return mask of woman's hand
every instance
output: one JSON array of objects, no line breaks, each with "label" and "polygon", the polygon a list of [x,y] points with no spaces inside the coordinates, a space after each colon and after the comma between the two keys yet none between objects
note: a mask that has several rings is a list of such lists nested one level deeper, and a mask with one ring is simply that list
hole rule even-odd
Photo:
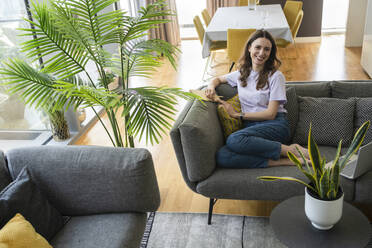
[{"label": "woman's hand", "polygon": [[223,106],[229,115],[230,117],[238,119],[240,116],[241,115],[237,112],[235,110],[231,104],[225,101],[221,100],[220,101],[220,102]]},{"label": "woman's hand", "polygon": [[212,100],[214,100],[216,96],[216,92],[214,87],[212,86],[208,86],[208,87],[205,91],[205,93],[206,97]]}]

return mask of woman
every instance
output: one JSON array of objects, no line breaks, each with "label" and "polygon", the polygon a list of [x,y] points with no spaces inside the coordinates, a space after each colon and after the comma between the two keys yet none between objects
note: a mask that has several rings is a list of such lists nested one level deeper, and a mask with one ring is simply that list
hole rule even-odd
[{"label": "woman", "polygon": [[221,100],[220,102],[232,118],[239,118],[243,120],[244,128],[230,135],[227,140],[225,145],[217,152],[217,163],[220,167],[235,168],[264,168],[270,166],[277,166],[293,164],[286,155],[289,150],[296,155],[299,155],[296,147],[302,151],[308,159],[308,153],[306,149],[297,144],[285,145],[289,140],[290,134],[288,122],[286,116],[286,111],[283,106],[286,102],[285,78],[281,72],[277,70],[281,63],[276,56],[277,48],[274,40],[270,33],[264,30],[259,30],[252,34],[248,41],[244,51],[239,70],[214,79],[208,86],[206,93],[207,97],[213,99],[215,92],[215,88],[222,83],[227,83],[237,88],[242,111],[241,113],[236,112],[230,104]]}]

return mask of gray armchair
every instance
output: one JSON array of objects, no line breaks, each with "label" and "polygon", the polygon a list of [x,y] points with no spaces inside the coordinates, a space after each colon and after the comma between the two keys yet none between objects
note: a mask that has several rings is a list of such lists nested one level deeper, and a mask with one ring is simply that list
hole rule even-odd
[{"label": "gray armchair", "polygon": [[151,154],[145,149],[86,146],[43,146],[35,147],[14,149],[9,151],[5,154],[0,151],[0,190],[6,186],[10,181],[14,180],[23,167],[26,165],[35,183],[49,201],[62,215],[71,216],[71,218],[52,240],[51,245],[57,248],[66,247],[70,248],[83,247],[123,247],[130,248],[139,247],[146,223],[146,212],[155,211],[160,203],[160,196]]}]

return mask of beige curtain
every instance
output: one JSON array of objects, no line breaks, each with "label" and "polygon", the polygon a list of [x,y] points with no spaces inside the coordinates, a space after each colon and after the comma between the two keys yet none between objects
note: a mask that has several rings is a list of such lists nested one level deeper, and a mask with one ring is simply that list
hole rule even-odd
[{"label": "beige curtain", "polygon": [[238,6],[238,0],[207,0],[207,9],[210,15],[213,16],[216,11],[218,7],[225,7]]},{"label": "beige curtain", "polygon": [[[151,29],[149,35],[150,39],[161,39],[166,41],[172,44],[173,45],[179,45],[181,40],[180,37],[180,33],[178,20],[177,15],[173,16],[165,17],[170,20],[171,20],[171,22],[162,24],[159,25],[159,28],[155,28]],[[175,0],[167,0],[165,1],[168,7],[172,12],[173,13],[177,13]],[[157,2],[157,0],[146,0],[146,4],[149,4]]]}]

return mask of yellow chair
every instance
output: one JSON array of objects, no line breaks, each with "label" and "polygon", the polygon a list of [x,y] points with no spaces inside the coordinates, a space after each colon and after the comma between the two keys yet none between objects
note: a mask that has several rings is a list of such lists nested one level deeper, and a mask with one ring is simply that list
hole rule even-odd
[{"label": "yellow chair", "polygon": [[[218,50],[226,49],[227,45],[226,41],[212,41],[212,43],[210,47],[211,56],[209,56],[206,64],[202,79],[205,81],[204,78],[205,74],[207,71],[207,69],[211,60],[213,61],[215,55],[214,52]],[[205,30],[203,26],[199,16],[195,16],[193,19],[194,24],[201,44],[203,45],[204,36],[205,34]]]},{"label": "yellow chair", "polygon": [[301,1],[295,1],[287,0],[284,6],[283,11],[287,20],[288,24],[291,28],[293,27],[296,21],[298,13],[302,10],[303,2]]},{"label": "yellow chair", "polygon": [[208,26],[211,20],[211,16],[210,16],[208,11],[206,10],[208,9],[204,9],[201,14],[202,14],[202,17],[206,26]]},{"label": "yellow chair", "polygon": [[[299,28],[302,22],[304,13],[303,10],[300,10],[296,17],[294,24],[291,27],[290,25],[290,29],[292,36],[293,40],[296,38]],[[291,43],[283,39],[277,39],[276,42],[277,46],[281,47],[285,47]]]},{"label": "yellow chair", "polygon": [[243,54],[245,46],[248,40],[252,33],[253,33],[257,30],[255,29],[228,29],[227,34],[227,55],[231,64],[229,71],[230,73],[234,66],[239,60]]},{"label": "yellow chair", "polygon": [[[239,0],[238,2],[238,6],[248,6],[248,0]],[[259,5],[260,4],[260,0],[256,0],[256,5]]]},{"label": "yellow chair", "polygon": [[[294,23],[292,27],[291,25],[290,28],[294,44],[295,46],[295,39],[297,35],[298,31],[303,19],[304,14],[303,10],[300,10],[297,15]],[[279,47],[284,48],[286,47],[291,43],[283,39],[277,39],[276,41],[276,45]],[[296,58],[297,56],[297,49],[296,51]]]}]

